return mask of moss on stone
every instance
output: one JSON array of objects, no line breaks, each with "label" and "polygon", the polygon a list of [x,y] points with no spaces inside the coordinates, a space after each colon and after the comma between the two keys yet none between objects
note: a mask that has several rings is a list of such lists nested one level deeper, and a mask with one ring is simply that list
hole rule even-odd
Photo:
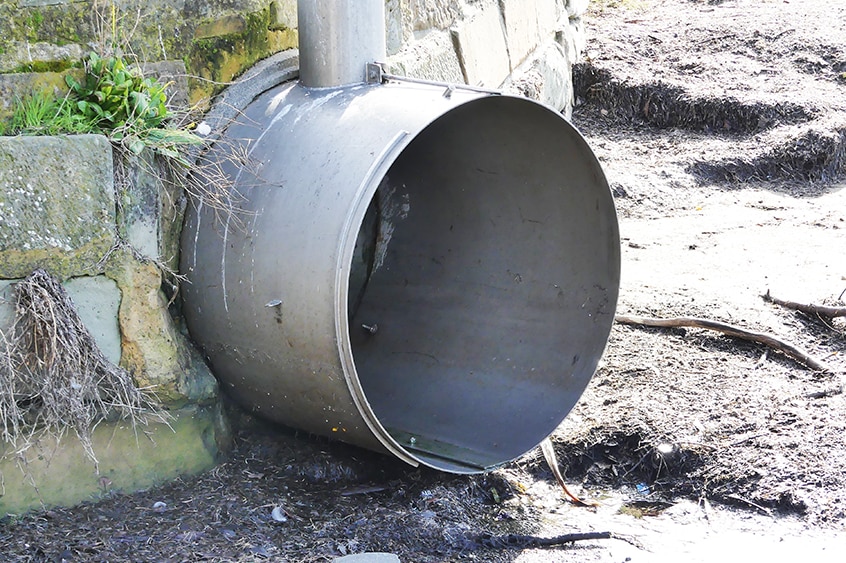
[{"label": "moss on stone", "polygon": [[[194,104],[207,100],[220,91],[225,85],[258,61],[272,54],[286,49],[295,48],[298,40],[296,30],[271,31],[271,15],[269,7],[263,10],[247,14],[243,19],[243,27],[237,26],[227,18],[202,23],[196,27],[198,32],[186,61],[186,65],[190,72],[201,78],[189,81],[189,101]],[[215,28],[226,32],[220,35],[210,35]]]},{"label": "moss on stone", "polygon": [[14,73],[46,73],[44,72],[58,73],[78,65],[77,61],[61,60],[52,60],[48,61],[34,61],[20,65],[11,71]]},{"label": "moss on stone", "polygon": [[218,404],[205,407],[192,407],[172,412],[174,419],[169,425],[155,424],[136,429],[124,422],[101,423],[93,433],[93,447],[99,462],[99,473],[78,441],[67,435],[61,440],[46,437],[18,456],[16,452],[22,444],[0,444],[0,475],[4,486],[0,492],[0,517],[42,507],[69,505],[104,497],[115,492],[132,492],[153,486],[183,475],[197,474],[214,466],[231,441],[231,431]]},{"label": "moss on stone", "polygon": [[0,250],[0,278],[11,279],[24,277],[40,267],[60,279],[66,279],[70,277],[102,273],[102,268],[97,265],[100,260],[112,246],[114,239],[110,237],[103,237],[91,241],[69,253],[61,248],[37,249],[25,251],[13,248]]}]

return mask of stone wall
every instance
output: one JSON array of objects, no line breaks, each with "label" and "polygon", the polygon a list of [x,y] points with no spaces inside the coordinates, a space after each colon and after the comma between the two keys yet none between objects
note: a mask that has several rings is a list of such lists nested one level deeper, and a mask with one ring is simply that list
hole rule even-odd
[{"label": "stone wall", "polygon": [[[69,72],[89,50],[101,50],[115,42],[152,72],[174,82],[174,99],[206,107],[211,97],[262,57],[297,46],[296,0],[0,0],[0,113],[7,111],[15,96],[36,88],[63,86],[62,74]],[[589,0],[386,0],[386,33],[389,61],[395,74],[499,88],[533,97],[567,113],[572,102],[570,70],[585,42],[581,19]]]},{"label": "stone wall", "polygon": [[62,137],[0,137],[0,333],[8,333],[15,315],[13,290],[16,282],[39,267],[61,280],[80,317],[107,359],[130,373],[137,386],[152,390],[174,418],[170,425],[159,424],[144,428],[138,437],[124,421],[101,423],[94,435],[94,452],[100,461],[99,472],[71,433],[59,443],[41,440],[27,448],[0,440],[0,515],[46,504],[74,503],[115,490],[136,490],[176,476],[210,468],[228,444],[228,428],[221,411],[216,380],[168,312],[168,300],[162,288],[162,270],[175,265],[178,235],[171,226],[181,224],[182,197],[151,157],[128,163],[129,182],[116,186],[112,144],[102,135],[83,135]]}]

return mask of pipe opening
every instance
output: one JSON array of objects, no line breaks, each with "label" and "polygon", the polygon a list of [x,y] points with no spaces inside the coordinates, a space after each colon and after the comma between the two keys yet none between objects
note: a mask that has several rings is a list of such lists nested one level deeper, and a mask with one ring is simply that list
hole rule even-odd
[{"label": "pipe opening", "polygon": [[360,223],[349,278],[349,339],[358,383],[377,420],[412,457],[441,470],[473,473],[510,460],[533,448],[560,423],[582,394],[602,353],[614,314],[619,276],[619,246],[611,199],[596,160],[571,126],[541,106],[524,100],[496,96],[479,98],[452,109],[424,128],[399,154],[380,183]]}]

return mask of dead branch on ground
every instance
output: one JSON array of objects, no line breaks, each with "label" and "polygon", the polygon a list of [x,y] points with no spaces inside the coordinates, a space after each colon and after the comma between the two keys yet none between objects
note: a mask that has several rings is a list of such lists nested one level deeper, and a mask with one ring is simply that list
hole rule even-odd
[{"label": "dead branch on ground", "polygon": [[591,507],[599,506],[595,503],[582,501],[580,498],[570,491],[565,482],[561,473],[555,452],[551,441],[548,437],[542,441],[540,445],[542,453],[556,480],[572,503],[578,506]]},{"label": "dead branch on ground", "polygon": [[494,535],[488,532],[476,535],[472,541],[477,546],[492,549],[522,549],[546,547],[554,547],[574,543],[572,542],[606,539],[618,539],[643,550],[643,547],[634,537],[610,532],[593,532],[565,534],[553,537],[543,537],[519,534]]},{"label": "dead branch on ground", "polygon": [[835,307],[812,304],[807,304],[784,300],[771,296],[770,292],[768,289],[765,294],[760,297],[766,301],[783,307],[813,315],[829,318],[840,317],[846,317],[846,307]]},{"label": "dead branch on ground", "polygon": [[621,324],[665,328],[698,328],[716,331],[731,336],[745,340],[759,343],[781,352],[802,364],[815,371],[827,373],[833,373],[832,369],[806,352],[795,346],[768,334],[751,331],[732,325],[712,320],[694,317],[678,317],[665,319],[633,316],[617,315],[614,320]]}]

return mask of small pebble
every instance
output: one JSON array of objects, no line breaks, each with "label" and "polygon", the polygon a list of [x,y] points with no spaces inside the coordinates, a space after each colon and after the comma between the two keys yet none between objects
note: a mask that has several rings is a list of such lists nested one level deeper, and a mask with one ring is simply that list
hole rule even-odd
[{"label": "small pebble", "polygon": [[283,508],[278,506],[274,508],[271,513],[271,516],[274,521],[282,523],[287,522],[288,518]]}]

